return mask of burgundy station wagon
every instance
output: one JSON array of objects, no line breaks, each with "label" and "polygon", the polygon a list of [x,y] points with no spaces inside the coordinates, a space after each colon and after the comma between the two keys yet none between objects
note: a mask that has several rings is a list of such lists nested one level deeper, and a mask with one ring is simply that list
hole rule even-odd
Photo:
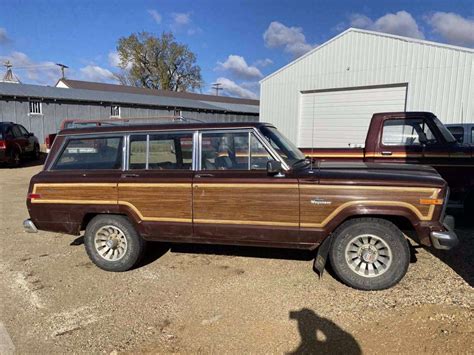
[{"label": "burgundy station wagon", "polygon": [[447,250],[457,244],[457,238],[451,227],[453,220],[445,215],[448,190],[446,183],[434,169],[425,166],[350,162],[336,163],[311,161],[273,126],[264,123],[173,124],[96,127],[64,130],[58,133],[43,170],[31,179],[27,203],[31,218],[23,222],[28,231],[44,230],[78,235],[85,230],[85,248],[91,260],[102,269],[113,271],[126,271],[138,263],[147,241],[228,244],[317,250],[315,268],[321,272],[328,257],[336,274],[343,282],[357,289],[374,290],[388,288],[396,284],[406,274],[410,257],[409,247],[401,228],[410,227],[421,245]]}]

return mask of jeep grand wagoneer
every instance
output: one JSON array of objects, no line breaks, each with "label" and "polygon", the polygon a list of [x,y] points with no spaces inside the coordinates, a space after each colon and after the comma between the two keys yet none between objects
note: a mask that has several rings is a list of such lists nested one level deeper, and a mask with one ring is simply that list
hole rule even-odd
[{"label": "jeep grand wagoneer", "polygon": [[339,279],[353,287],[363,289],[381,289],[393,286],[405,275],[409,262],[409,247],[400,227],[408,226],[415,232],[420,244],[446,250],[458,243],[456,236],[446,224],[445,211],[448,189],[444,180],[431,167],[358,163],[325,163],[309,160],[272,125],[261,123],[234,123],[230,124],[171,124],[98,127],[59,131],[42,172],[31,178],[27,203],[31,218],[23,223],[29,231],[43,230],[78,235],[85,229],[85,250],[96,265],[109,271],[126,271],[138,263],[146,241],[229,244],[308,249],[318,249],[319,267],[323,267],[327,255]]}]

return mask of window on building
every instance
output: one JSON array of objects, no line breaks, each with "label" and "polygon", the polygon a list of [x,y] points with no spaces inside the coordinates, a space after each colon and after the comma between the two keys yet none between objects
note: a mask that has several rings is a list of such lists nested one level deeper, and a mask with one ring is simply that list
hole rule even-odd
[{"label": "window on building", "polygon": [[35,101],[33,100],[29,102],[29,114],[34,114],[41,115],[42,113],[42,103],[39,101]]},{"label": "window on building", "polygon": [[251,132],[226,132],[224,133],[203,133],[201,141],[201,170],[255,170],[266,169],[267,160],[272,160],[271,156],[265,148]]},{"label": "window on building", "polygon": [[438,141],[432,131],[423,119],[419,118],[413,119],[400,119],[388,120],[384,122],[382,138],[382,144],[388,146],[409,146],[425,144],[427,145],[434,144]]},{"label": "window on building", "polygon": [[111,107],[111,111],[110,116],[113,117],[121,117],[120,111],[120,106],[116,105],[112,105]]},{"label": "window on building", "polygon": [[188,170],[192,168],[192,154],[193,140],[192,133],[183,133],[178,132],[174,133],[160,133],[149,135],[138,135],[130,137],[129,169],[152,169],[157,170],[184,169]]},{"label": "window on building", "polygon": [[109,137],[107,138],[92,138],[72,139],[67,142],[66,146],[55,164],[53,169],[58,170],[90,170],[120,169],[122,165],[122,137]]}]

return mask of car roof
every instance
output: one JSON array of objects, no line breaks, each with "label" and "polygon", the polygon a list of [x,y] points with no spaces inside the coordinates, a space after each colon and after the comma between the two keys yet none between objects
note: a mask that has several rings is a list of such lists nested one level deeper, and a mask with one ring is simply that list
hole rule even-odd
[{"label": "car roof", "polygon": [[194,130],[217,129],[257,128],[264,126],[272,126],[271,124],[262,122],[243,122],[221,123],[175,123],[147,124],[137,124],[123,125],[90,127],[78,128],[68,128],[60,131],[57,135],[69,135],[92,134],[110,133],[129,132],[135,132],[167,130]]}]

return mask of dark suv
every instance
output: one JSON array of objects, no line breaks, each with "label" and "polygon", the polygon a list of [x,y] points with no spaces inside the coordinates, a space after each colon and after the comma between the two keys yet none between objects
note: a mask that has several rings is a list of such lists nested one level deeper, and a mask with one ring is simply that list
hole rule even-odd
[{"label": "dark suv", "polygon": [[35,137],[33,133],[29,132],[21,125],[11,122],[0,122],[0,163],[8,163],[14,166],[18,166],[23,158],[28,157],[38,159],[40,154],[40,148],[37,137]]}]

